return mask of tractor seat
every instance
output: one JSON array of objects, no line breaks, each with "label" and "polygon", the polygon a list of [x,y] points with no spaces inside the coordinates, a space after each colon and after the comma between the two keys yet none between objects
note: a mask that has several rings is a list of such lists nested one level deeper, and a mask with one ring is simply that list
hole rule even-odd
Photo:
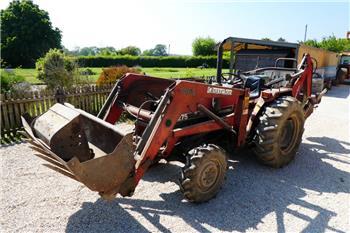
[{"label": "tractor seat", "polygon": [[264,80],[259,77],[260,76],[256,76],[252,75],[254,76],[248,76],[245,82],[244,87],[250,89],[250,96],[249,94],[250,99],[252,99],[256,98],[260,96],[261,87],[263,86]]}]

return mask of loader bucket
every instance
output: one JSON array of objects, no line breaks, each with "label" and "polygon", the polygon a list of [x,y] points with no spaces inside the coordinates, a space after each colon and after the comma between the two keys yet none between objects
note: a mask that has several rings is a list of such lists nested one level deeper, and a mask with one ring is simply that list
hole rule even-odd
[{"label": "loader bucket", "polygon": [[132,133],[124,133],[115,126],[104,121],[92,115],[68,105],[54,104],[47,112],[30,122],[22,117],[22,122],[27,135],[31,138],[28,141],[32,144],[31,148],[38,152],[36,155],[51,164],[44,164],[44,165],[58,172],[82,183],[92,190],[98,192],[103,198],[108,199],[115,197],[119,190],[134,168],[135,161],[133,157],[134,149],[132,138]]}]

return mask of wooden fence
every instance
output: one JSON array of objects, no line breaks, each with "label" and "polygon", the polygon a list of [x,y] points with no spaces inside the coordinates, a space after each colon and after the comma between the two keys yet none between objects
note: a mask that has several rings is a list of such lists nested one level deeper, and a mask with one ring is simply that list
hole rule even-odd
[{"label": "wooden fence", "polygon": [[97,114],[108,96],[113,86],[104,86],[100,87],[96,86],[88,86],[86,87],[79,87],[65,91],[64,96],[58,96],[55,92],[46,90],[22,93],[16,93],[10,92],[1,94],[0,100],[1,112],[0,116],[1,124],[1,139],[16,137],[17,131],[22,128],[21,117],[26,112],[35,117],[45,112],[61,98],[65,98],[65,101],[85,111],[95,115]]}]

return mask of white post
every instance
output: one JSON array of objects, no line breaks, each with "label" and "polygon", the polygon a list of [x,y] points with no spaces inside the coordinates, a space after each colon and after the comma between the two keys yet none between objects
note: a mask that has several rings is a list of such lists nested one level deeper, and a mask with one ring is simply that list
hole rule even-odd
[{"label": "white post", "polygon": [[307,29],[308,25],[306,23],[305,27],[304,40],[305,43],[307,36]]}]

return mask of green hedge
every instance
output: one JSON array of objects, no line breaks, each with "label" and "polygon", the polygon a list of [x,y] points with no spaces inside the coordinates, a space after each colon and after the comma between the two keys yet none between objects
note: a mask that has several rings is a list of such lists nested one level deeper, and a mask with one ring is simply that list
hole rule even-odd
[{"label": "green hedge", "polygon": [[[206,57],[198,56],[165,56],[161,57],[149,56],[80,56],[78,58],[78,62],[81,67],[106,67],[120,65],[125,65],[129,67],[137,66],[146,67],[197,67],[203,65],[205,62],[209,67],[214,68],[216,67],[216,56],[210,56]],[[224,59],[224,67],[228,67],[228,61]]]}]

